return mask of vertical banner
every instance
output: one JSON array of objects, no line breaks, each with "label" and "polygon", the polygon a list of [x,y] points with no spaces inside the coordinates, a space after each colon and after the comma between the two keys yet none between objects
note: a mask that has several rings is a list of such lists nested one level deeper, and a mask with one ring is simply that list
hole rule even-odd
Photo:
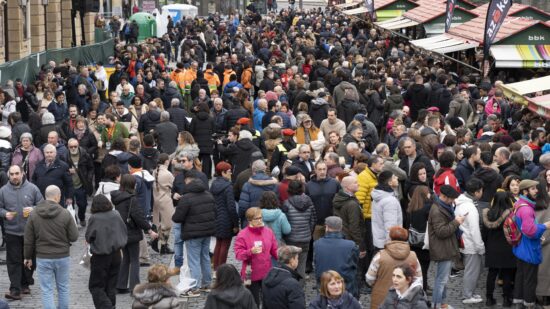
[{"label": "vertical banner", "polygon": [[447,33],[448,32],[450,28],[452,23],[452,19],[454,14],[454,10],[456,6],[456,0],[447,0],[446,13],[445,29],[445,33]]},{"label": "vertical banner", "polygon": [[485,32],[483,46],[484,58],[484,62],[488,59],[490,47],[494,40],[512,4],[512,0],[491,0],[488,8],[485,26]]},{"label": "vertical banner", "polygon": [[376,21],[376,16],[374,6],[374,0],[365,0],[365,5],[368,10],[369,14],[370,14],[371,20],[372,22]]}]

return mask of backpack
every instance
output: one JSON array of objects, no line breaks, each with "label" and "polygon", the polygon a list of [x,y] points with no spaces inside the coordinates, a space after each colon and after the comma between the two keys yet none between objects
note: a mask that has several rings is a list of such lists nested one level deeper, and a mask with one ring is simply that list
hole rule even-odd
[{"label": "backpack", "polygon": [[507,241],[510,245],[514,247],[518,245],[521,239],[522,235],[520,228],[517,223],[517,218],[516,214],[519,209],[526,205],[519,205],[518,207],[514,207],[513,211],[508,215],[503,224],[503,229],[505,237]]}]

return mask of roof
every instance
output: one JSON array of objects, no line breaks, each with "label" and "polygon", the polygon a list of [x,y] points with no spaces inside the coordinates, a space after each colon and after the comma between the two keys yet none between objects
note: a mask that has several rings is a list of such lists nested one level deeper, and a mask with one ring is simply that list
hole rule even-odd
[{"label": "roof", "polygon": [[[377,10],[381,9],[398,1],[399,0],[377,0],[374,2],[375,8],[375,10]],[[413,4],[418,4],[417,2],[410,0],[405,0]]]},{"label": "roof", "polygon": [[[533,6],[526,5],[514,2],[513,2],[511,7],[508,13],[508,16],[513,15],[517,13],[526,9],[532,9],[539,12],[539,13],[547,15],[550,15],[550,14]],[[490,3],[486,3],[470,11],[480,16],[486,17],[488,8]]]},{"label": "roof", "polygon": [[[446,5],[446,1],[421,0],[417,0],[416,4],[420,5],[404,13],[403,16],[409,19],[417,22],[423,24],[445,14],[447,10]],[[474,12],[465,9],[459,6],[457,9],[467,12]]]},{"label": "roof", "polygon": [[[485,28],[485,16],[480,16],[460,25],[450,28],[447,34],[453,37],[468,41],[475,41],[482,44],[484,40]],[[540,22],[541,21],[531,20],[523,18],[507,16],[496,36],[494,43],[498,41],[516,34]]]}]

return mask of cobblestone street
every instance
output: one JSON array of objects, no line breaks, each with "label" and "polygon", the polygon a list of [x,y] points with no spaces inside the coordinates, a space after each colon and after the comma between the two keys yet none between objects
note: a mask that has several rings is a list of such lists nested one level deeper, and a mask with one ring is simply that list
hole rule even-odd
[{"label": "cobblestone street", "polygon": [[[78,264],[80,260],[81,255],[84,251],[84,235],[85,229],[80,228],[80,236],[78,241],[74,243],[71,249],[71,289],[70,308],[94,308],[91,296],[88,290],[88,285],[89,271]],[[462,277],[450,278],[447,294],[449,298],[449,303],[456,308],[485,308],[483,304],[473,305],[464,305],[460,302],[462,293],[461,289]],[[10,302],[10,308],[41,308],[41,295],[36,272],[34,276],[35,281],[35,285],[31,287],[31,295],[25,295],[22,301],[14,301]],[[0,266],[0,289],[1,297],[9,290],[9,282],[6,265]],[[206,294],[200,297],[189,299],[186,308],[203,309],[206,298]],[[126,309],[131,307],[132,301],[130,295],[117,295],[117,308]],[[315,283],[313,279],[308,279],[305,290],[307,303],[318,294],[314,287]],[[151,263],[162,263],[169,264],[171,255],[159,255],[152,251],[151,256]],[[477,292],[485,299],[485,274],[483,274],[479,281],[479,288]],[[362,295],[361,302],[364,308],[369,308],[369,297],[366,295]],[[240,263],[235,261],[232,248],[229,255],[229,262],[240,268]],[[142,282],[146,281],[147,267],[142,267],[140,273]],[[497,302],[496,308],[501,306],[500,288],[495,295]],[[0,259],[5,260],[5,251],[0,251]],[[430,275],[430,286],[432,286],[433,280],[433,272]]]}]

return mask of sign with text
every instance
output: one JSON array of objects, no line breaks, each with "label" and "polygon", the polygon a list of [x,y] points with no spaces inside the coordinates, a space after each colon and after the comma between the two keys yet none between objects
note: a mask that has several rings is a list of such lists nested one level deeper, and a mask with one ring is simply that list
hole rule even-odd
[{"label": "sign with text", "polygon": [[447,4],[446,11],[447,9],[446,15],[445,28],[445,32],[446,34],[449,30],[451,26],[453,20],[454,10],[456,7],[456,1],[458,0],[447,0]]},{"label": "sign with text", "polygon": [[489,49],[491,45],[495,39],[498,32],[506,17],[509,10],[512,5],[512,0],[491,0],[487,13],[485,28],[484,45],[484,56],[487,60],[489,53]]},{"label": "sign with text", "polygon": [[374,6],[374,0],[365,0],[365,7],[368,9],[371,19],[372,22],[376,21],[376,16]]}]

